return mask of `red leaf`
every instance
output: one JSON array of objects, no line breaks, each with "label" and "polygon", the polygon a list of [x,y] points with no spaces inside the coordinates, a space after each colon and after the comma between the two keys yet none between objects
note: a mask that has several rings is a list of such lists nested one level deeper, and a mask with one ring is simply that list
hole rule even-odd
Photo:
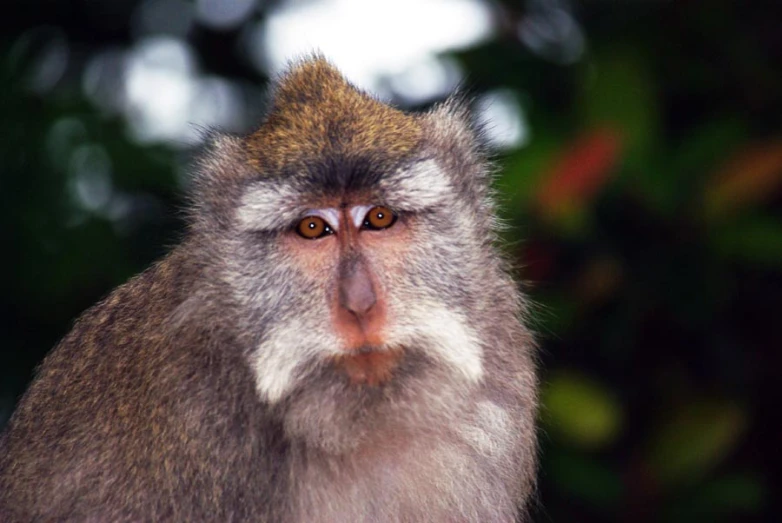
[{"label": "red leaf", "polygon": [[609,129],[595,129],[577,139],[567,150],[548,175],[544,177],[545,182],[538,195],[538,203],[543,211],[549,214],[557,214],[586,205],[606,183],[620,156],[621,142],[617,133]]}]

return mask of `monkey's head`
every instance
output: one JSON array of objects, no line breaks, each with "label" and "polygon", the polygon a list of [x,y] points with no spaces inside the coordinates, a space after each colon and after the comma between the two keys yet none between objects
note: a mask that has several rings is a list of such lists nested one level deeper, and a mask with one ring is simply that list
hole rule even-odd
[{"label": "monkey's head", "polygon": [[218,136],[204,159],[196,185],[193,234],[208,250],[213,284],[229,288],[235,323],[261,399],[283,412],[288,431],[335,449],[361,440],[366,428],[420,426],[437,422],[438,414],[452,418],[463,398],[484,380],[497,321],[516,323],[516,292],[503,271],[493,244],[493,217],[486,164],[460,105],[451,102],[424,114],[408,114],[383,104],[352,86],[327,62],[317,58],[297,64],[276,84],[268,114],[259,129],[247,137]]}]

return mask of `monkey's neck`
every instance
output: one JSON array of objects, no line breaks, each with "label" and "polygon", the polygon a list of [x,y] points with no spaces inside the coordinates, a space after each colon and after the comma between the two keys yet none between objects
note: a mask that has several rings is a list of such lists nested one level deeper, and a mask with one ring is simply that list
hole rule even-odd
[{"label": "monkey's neck", "polygon": [[512,491],[498,479],[504,477],[511,460],[500,444],[492,449],[493,455],[480,448],[480,441],[502,442],[507,440],[507,434],[494,434],[492,429],[480,425],[481,414],[477,413],[446,429],[441,425],[428,431],[412,431],[389,434],[362,445],[349,453],[337,455],[310,448],[297,449],[291,453],[289,477],[296,478],[293,485],[292,508],[296,521],[511,521],[516,508]]}]

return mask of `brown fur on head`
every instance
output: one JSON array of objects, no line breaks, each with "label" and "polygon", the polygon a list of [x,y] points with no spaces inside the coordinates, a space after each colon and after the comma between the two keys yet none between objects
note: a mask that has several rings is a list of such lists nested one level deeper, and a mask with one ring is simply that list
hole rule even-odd
[{"label": "brown fur on head", "polygon": [[[496,246],[488,166],[461,104],[453,101],[420,116],[393,109],[353,87],[322,58],[297,62],[275,87],[267,116],[256,132],[244,137],[215,135],[197,170],[188,238],[165,259],[88,312],[48,358],[14,418],[7,439],[8,455],[0,460],[0,512],[35,519],[335,521],[512,521],[534,487],[536,386],[532,337],[520,321],[524,306]],[[323,234],[308,239],[307,224],[322,225]]]},{"label": "brown fur on head", "polygon": [[417,146],[421,136],[421,125],[415,118],[376,100],[349,84],[336,69],[322,58],[298,63],[284,76],[276,87],[271,108],[264,124],[247,138],[248,160],[255,169],[278,169],[283,166],[294,167],[307,160],[321,160],[325,157],[340,155],[348,157],[353,155],[378,156],[388,159],[401,158],[408,154]]},{"label": "brown fur on head", "polygon": [[262,123],[254,132],[240,140],[217,134],[210,136],[212,152],[201,159],[203,169],[197,178],[194,204],[199,211],[205,206],[227,211],[220,206],[240,191],[245,183],[261,177],[276,177],[307,169],[312,163],[363,162],[373,159],[386,164],[397,162],[409,156],[420,144],[423,132],[421,118],[388,106],[352,85],[322,56],[296,61],[272,88],[268,112]]}]

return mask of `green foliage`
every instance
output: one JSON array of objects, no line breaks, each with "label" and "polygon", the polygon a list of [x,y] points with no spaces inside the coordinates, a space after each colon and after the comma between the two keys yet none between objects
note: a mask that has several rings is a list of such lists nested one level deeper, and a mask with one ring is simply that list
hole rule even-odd
[{"label": "green foliage", "polygon": [[573,372],[560,371],[550,377],[543,387],[541,397],[544,408],[541,418],[551,434],[559,437],[568,444],[579,448],[594,449],[602,448],[613,443],[621,429],[622,421],[621,407],[616,399],[605,387],[586,376]]},{"label": "green foliage", "polygon": [[709,472],[734,449],[746,426],[746,416],[740,407],[732,403],[713,400],[692,400],[688,403],[676,406],[677,410],[667,417],[652,434],[647,459],[657,483],[678,485],[682,482],[692,481]]},{"label": "green foliage", "polygon": [[586,455],[554,449],[548,452],[545,458],[545,469],[551,478],[566,495],[574,497],[587,503],[603,516],[608,516],[617,508],[626,492],[620,476],[614,468],[599,459]]}]

